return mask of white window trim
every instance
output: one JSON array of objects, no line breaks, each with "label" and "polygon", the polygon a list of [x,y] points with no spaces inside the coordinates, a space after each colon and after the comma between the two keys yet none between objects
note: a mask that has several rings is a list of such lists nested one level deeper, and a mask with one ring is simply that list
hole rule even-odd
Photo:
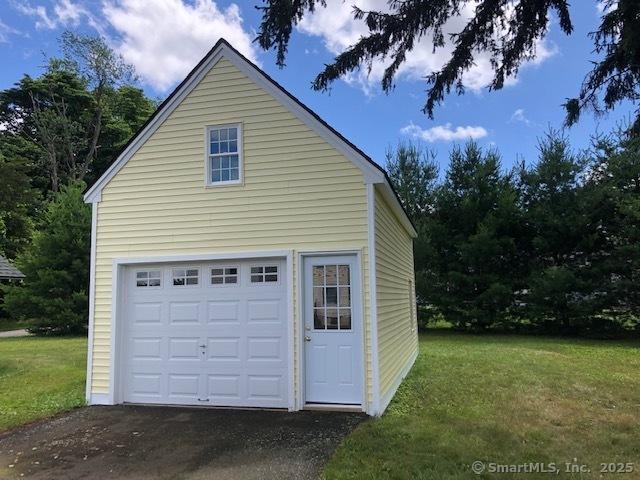
[{"label": "white window trim", "polygon": [[[205,173],[205,188],[212,188],[224,186],[243,184],[244,180],[243,169],[244,171],[243,150],[243,132],[242,123],[236,123],[209,125],[205,126],[205,157],[204,161]],[[237,140],[238,146],[238,179],[226,181],[212,182],[210,163],[210,131],[218,129],[222,129],[223,128],[237,128],[238,132],[238,136]]]},{"label": "white window trim", "polygon": [[[248,280],[250,285],[255,286],[272,286],[280,284],[281,276],[281,269],[279,265],[275,263],[261,263],[257,264],[250,264],[249,267]],[[273,273],[266,273],[263,269],[263,273],[259,274],[254,274],[250,271],[255,267],[260,267],[264,268],[269,267],[276,267],[277,281],[265,281],[265,275],[273,275]],[[252,275],[261,275],[264,280],[261,282],[252,282]]]},{"label": "white window trim", "polygon": [[[135,282],[136,288],[155,289],[161,289],[164,285],[163,272],[162,268],[151,268],[147,269],[139,269],[135,270],[135,276],[134,280]],[[149,274],[156,271],[158,271],[160,274],[158,278],[160,281],[160,285],[154,286],[148,284],[151,278],[155,279],[156,277],[150,277]],[[138,279],[137,274],[146,271],[147,275],[146,279]],[[143,286],[137,285],[138,280],[147,280],[147,285]]]},{"label": "white window trim", "polygon": [[[238,287],[242,286],[242,276],[241,267],[237,264],[227,264],[223,265],[211,265],[207,266],[207,272],[208,286],[214,288],[223,288]],[[237,279],[237,283],[224,283],[224,280],[228,276],[234,276],[232,275],[225,275],[224,270],[232,268],[237,269],[237,274],[235,275]],[[212,269],[223,269],[223,273],[224,274],[218,277],[223,279],[223,283],[219,284],[214,284],[212,281],[213,274],[211,273]]]},{"label": "white window trim", "polygon": [[[201,287],[202,283],[202,270],[200,266],[187,266],[183,267],[181,266],[179,267],[174,267],[170,269],[170,287],[183,289],[184,288],[197,288]],[[185,277],[177,277],[180,278],[185,278],[185,285],[178,285],[174,284],[175,277],[173,272],[177,270],[185,270]],[[195,277],[187,275],[186,274],[188,270],[197,270],[198,274]],[[187,284],[186,281],[187,278],[197,278],[197,284]]]}]

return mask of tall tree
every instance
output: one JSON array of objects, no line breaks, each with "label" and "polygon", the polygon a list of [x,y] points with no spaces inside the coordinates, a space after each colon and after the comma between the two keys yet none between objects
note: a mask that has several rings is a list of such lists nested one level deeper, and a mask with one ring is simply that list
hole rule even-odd
[{"label": "tall tree", "polygon": [[0,134],[0,253],[12,260],[29,245],[34,221],[40,210],[42,202],[42,187],[48,183],[48,176],[39,167],[40,149],[21,136],[5,131]]},{"label": "tall tree", "polygon": [[28,174],[28,167],[19,159],[7,160],[0,150],[0,254],[10,259],[14,259],[29,244],[32,228],[31,216],[35,213],[33,210],[38,201],[38,191],[32,188]]},{"label": "tall tree", "polygon": [[425,228],[431,254],[427,262],[425,283],[427,300],[441,311],[447,319],[461,327],[470,328],[485,328],[505,321],[513,304],[514,293],[522,287],[521,281],[524,271],[520,245],[522,225],[522,216],[519,210],[517,192],[511,175],[501,173],[500,158],[496,151],[483,151],[477,144],[470,142],[463,148],[455,147],[451,153],[450,162],[443,185],[438,189],[434,213]]},{"label": "tall tree", "polygon": [[24,285],[6,287],[5,308],[12,318],[27,319],[34,323],[33,331],[46,334],[80,333],[84,331],[87,322],[90,237],[91,214],[89,206],[84,203],[82,193],[86,186],[79,182],[63,187],[48,206],[33,238],[33,246],[18,257],[17,264],[26,277]]},{"label": "tall tree", "polygon": [[93,101],[93,114],[87,129],[88,136],[83,160],[78,164],[77,180],[82,180],[97,156],[100,135],[103,127],[103,117],[109,94],[114,88],[129,82],[134,78],[134,68],[125,62],[123,58],[107,45],[103,37],[78,35],[71,32],[64,32],[61,38],[61,44],[64,54],[64,58],[60,63],[66,68],[77,73],[86,83],[91,93]]},{"label": "tall tree", "polygon": [[521,172],[521,180],[523,187],[523,200],[527,221],[532,230],[532,257],[530,261],[531,274],[528,283],[529,287],[522,300],[530,312],[530,320],[546,331],[562,331],[568,333],[576,333],[597,307],[593,303],[594,285],[586,280],[586,272],[591,267],[589,257],[594,229],[585,214],[583,191],[584,174],[589,160],[586,156],[572,151],[567,139],[557,132],[551,131],[541,141],[539,147],[539,160],[534,166]]},{"label": "tall tree", "polygon": [[422,146],[408,142],[399,144],[395,150],[389,148],[386,153],[387,167],[388,173],[404,207],[411,219],[415,222],[432,207],[433,195],[438,174],[438,167],[434,160],[435,154]]},{"label": "tall tree", "polygon": [[[640,307],[640,138],[625,132],[617,132],[610,136],[599,140],[596,145],[598,154],[595,159],[583,190],[586,215],[593,231],[590,237],[588,261],[589,265],[587,280],[593,284],[601,315],[599,320],[621,318],[636,314]],[[605,324],[599,327],[604,329],[609,325]],[[636,327],[640,328],[640,320]]]},{"label": "tall tree", "polygon": [[60,68],[59,64],[52,63],[41,77],[36,78],[26,75],[12,88],[0,92],[0,119],[7,129],[6,133],[2,138],[2,142],[18,142],[7,135],[21,136],[36,147],[39,153],[39,161],[49,178],[45,190],[57,191],[67,178],[75,178],[77,173],[75,169],[78,151],[85,142],[86,134],[85,126],[90,123],[93,102],[85,82],[73,72]]},{"label": "tall tree", "polygon": [[99,143],[100,147],[94,160],[85,178],[87,184],[93,183],[113,162],[122,148],[152,114],[157,106],[157,102],[147,97],[141,89],[131,85],[123,85],[109,92],[105,104],[103,116],[103,125]]},{"label": "tall tree", "polygon": [[[67,32],[61,38],[64,59],[51,59],[44,74],[35,79],[27,75],[15,86],[0,93],[0,119],[10,133],[25,137],[40,149],[42,162],[49,175],[49,188],[55,192],[69,179],[83,181],[99,156],[104,127],[109,118],[109,109],[119,88],[132,79],[132,68],[107,46],[102,38],[80,36]],[[144,114],[148,111],[144,108],[140,114]],[[120,144],[126,140],[119,139]]]},{"label": "tall tree", "polygon": [[[315,90],[326,90],[335,79],[361,68],[367,68],[375,60],[388,60],[382,79],[382,87],[387,93],[393,88],[395,75],[421,37],[430,38],[433,51],[443,47],[450,41],[453,45],[452,54],[442,68],[427,77],[428,89],[424,112],[433,118],[434,109],[453,88],[459,93],[464,93],[463,76],[476,62],[479,54],[488,54],[495,74],[488,88],[496,90],[503,87],[507,78],[516,75],[521,65],[535,55],[537,42],[546,36],[553,16],[557,17],[561,31],[568,35],[573,31],[568,0],[388,0],[386,9],[366,11],[354,6],[354,18],[363,21],[369,31],[327,65],[312,83]],[[591,35],[598,55],[577,96],[566,101],[567,123],[573,124],[586,107],[598,113],[612,109],[621,102],[627,99],[637,105],[640,97],[640,4],[637,0],[595,0],[604,11],[598,30]],[[265,6],[261,7],[262,20],[257,40],[261,48],[277,50],[277,64],[283,66],[293,27],[317,8],[327,7],[327,0],[264,0]],[[458,31],[449,34],[446,30],[449,20],[460,17],[464,10],[473,12],[470,18],[463,18],[464,26]]]},{"label": "tall tree", "polygon": [[426,303],[425,271],[431,254],[430,246],[426,240],[425,228],[428,217],[432,214],[434,203],[434,197],[438,175],[438,167],[435,161],[435,154],[420,145],[408,142],[399,144],[395,150],[390,148],[386,152],[387,168],[392,183],[399,196],[402,203],[418,232],[418,236],[414,241],[414,262],[417,300],[420,305]]}]

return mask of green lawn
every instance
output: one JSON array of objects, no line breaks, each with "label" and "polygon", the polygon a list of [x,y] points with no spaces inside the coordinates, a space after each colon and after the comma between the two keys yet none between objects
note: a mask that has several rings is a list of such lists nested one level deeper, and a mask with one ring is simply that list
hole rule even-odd
[{"label": "green lawn", "polygon": [[[383,417],[365,422],[343,442],[325,469],[325,478],[412,478],[422,479],[515,478],[549,478],[556,475],[499,473],[474,475],[470,467],[475,460],[500,464],[519,464],[531,462],[555,463],[562,469],[576,457],[579,464],[588,464],[592,471],[581,476],[561,473],[558,478],[640,478],[640,342],[609,342],[512,336],[487,336],[434,332],[421,336],[419,358]],[[635,470],[632,474],[600,474],[600,462],[633,462]]]},{"label": "green lawn", "polygon": [[0,431],[55,414],[84,404],[84,387],[86,368],[86,346],[87,342],[85,338],[28,338],[0,338]]},{"label": "green lawn", "polygon": [[[434,332],[421,337],[421,353],[416,363],[383,418],[366,421],[340,446],[325,469],[325,478],[410,478],[427,479],[514,478],[512,474],[484,474],[475,478],[469,466],[477,460],[502,464],[519,464],[533,462],[554,463],[561,468],[573,459],[592,468],[592,474],[584,474],[579,478],[636,478],[640,469],[640,342],[604,342],[512,336],[481,336]],[[0,431],[82,405],[84,388],[86,340],[81,338],[0,338]],[[635,474],[599,475],[600,462],[634,462]],[[548,474],[525,474],[517,478],[549,478]]]}]

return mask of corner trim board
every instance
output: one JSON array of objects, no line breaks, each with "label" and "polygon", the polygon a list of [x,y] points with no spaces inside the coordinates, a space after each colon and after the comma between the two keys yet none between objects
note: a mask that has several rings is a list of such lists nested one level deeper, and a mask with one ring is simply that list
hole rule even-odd
[{"label": "corner trim board", "polygon": [[86,374],[85,397],[86,401],[90,404],[91,398],[93,363],[94,324],[95,297],[96,253],[97,237],[96,239],[97,228],[98,202],[92,202],[92,209],[91,232],[90,261],[89,290],[88,335],[88,345],[86,365]]},{"label": "corner trim board", "polygon": [[366,185],[367,199],[368,252],[369,270],[369,306],[371,343],[372,385],[371,383],[372,395],[372,401],[367,413],[374,416],[381,415],[382,411],[380,408],[380,391],[379,380],[380,376],[379,367],[378,344],[377,309],[376,255],[375,228],[375,186],[371,184]]},{"label": "corner trim board", "polygon": [[97,394],[91,394],[88,399],[88,404],[91,405],[113,405],[113,404],[109,399],[109,395],[107,394],[99,394],[95,393]]}]

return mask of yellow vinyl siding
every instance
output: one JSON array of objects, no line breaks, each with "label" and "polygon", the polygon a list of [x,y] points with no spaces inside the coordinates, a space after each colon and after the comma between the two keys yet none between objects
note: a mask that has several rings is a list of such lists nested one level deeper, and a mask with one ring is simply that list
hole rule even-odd
[{"label": "yellow vinyl siding", "polygon": [[411,291],[415,283],[412,239],[392,211],[384,198],[376,188],[375,199],[375,240],[377,315],[379,355],[380,385],[381,398],[387,394],[403,368],[418,348],[415,303],[415,292]]},{"label": "yellow vinyl siding", "polygon": [[[109,388],[110,358],[112,267],[114,257],[268,250],[294,250],[294,263],[300,250],[358,249],[362,251],[363,299],[368,301],[367,238],[367,202],[363,174],[352,163],[224,58],[203,79],[162,124],[102,191],[102,199],[98,206],[95,311],[92,393],[107,393]],[[205,133],[206,125],[242,123],[243,185],[205,187]],[[364,324],[368,325],[368,308],[364,307]],[[366,361],[367,378],[371,378],[370,362]],[[289,279],[290,287],[295,292],[295,279]],[[370,346],[370,334],[366,330],[366,344]],[[294,292],[294,310],[297,316],[297,300]]]}]

